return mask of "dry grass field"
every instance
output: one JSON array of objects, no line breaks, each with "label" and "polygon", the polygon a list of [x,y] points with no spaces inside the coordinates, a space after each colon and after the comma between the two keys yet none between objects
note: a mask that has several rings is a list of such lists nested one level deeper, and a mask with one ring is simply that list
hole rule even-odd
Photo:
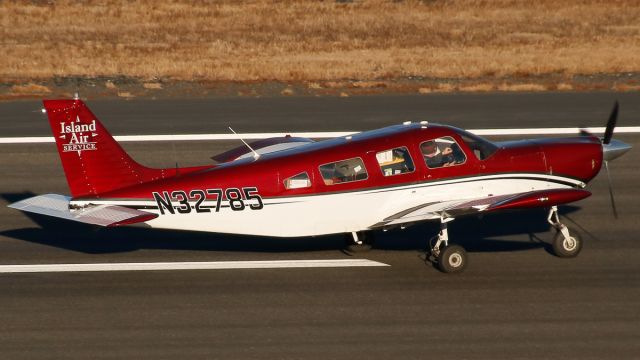
[{"label": "dry grass field", "polygon": [[[323,82],[349,79],[366,80],[388,80],[418,77],[432,79],[481,79],[499,84],[510,78],[527,78],[552,74],[568,83],[575,75],[640,73],[640,1],[634,0],[504,0],[346,1],[93,1],[0,1],[0,82],[75,76],[122,76],[149,79],[246,82],[265,81],[298,82]],[[482,91],[485,85],[470,85]]]}]

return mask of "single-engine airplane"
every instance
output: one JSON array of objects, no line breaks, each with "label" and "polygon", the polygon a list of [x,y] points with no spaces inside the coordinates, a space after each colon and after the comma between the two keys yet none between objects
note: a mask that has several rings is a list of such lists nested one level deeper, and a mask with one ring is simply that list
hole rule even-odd
[{"label": "single-engine airplane", "polygon": [[617,101],[602,139],[589,134],[565,138],[550,138],[493,143],[459,128],[422,121],[397,125],[317,142],[310,139],[287,136],[261,140],[212,157],[218,163],[195,167],[154,169],[136,163],[114,139],[84,103],[77,98],[72,100],[43,100],[70,190],[71,196],[52,194],[36,196],[11,204],[12,208],[105,227],[141,224],[154,228],[189,230],[277,237],[296,237],[346,233],[352,250],[370,247],[370,231],[405,226],[427,220],[440,221],[441,230],[430,246],[430,257],[442,272],[451,273],[461,272],[467,264],[465,249],[449,242],[447,225],[457,217],[508,209],[549,208],[548,222],[558,231],[551,246],[558,257],[575,257],[580,251],[583,243],[577,233],[560,222],[556,206],[584,199],[592,194],[584,189],[607,162],[624,154],[631,146],[612,138],[618,111]]}]

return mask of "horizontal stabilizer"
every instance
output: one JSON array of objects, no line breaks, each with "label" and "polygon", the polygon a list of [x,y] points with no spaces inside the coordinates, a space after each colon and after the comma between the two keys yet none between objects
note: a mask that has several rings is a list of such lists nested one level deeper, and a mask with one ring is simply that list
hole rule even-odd
[{"label": "horizontal stabilizer", "polygon": [[90,205],[81,209],[71,210],[69,208],[70,197],[56,194],[47,194],[24,199],[8,206],[12,208],[27,212],[56,217],[68,220],[89,224],[109,227],[125,225],[148,221],[157,217],[157,214],[137,210],[115,205]]}]

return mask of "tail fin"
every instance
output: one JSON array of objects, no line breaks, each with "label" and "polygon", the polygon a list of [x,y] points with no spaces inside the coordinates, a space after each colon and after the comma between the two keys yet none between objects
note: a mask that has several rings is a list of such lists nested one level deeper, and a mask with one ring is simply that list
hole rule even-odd
[{"label": "tail fin", "polygon": [[70,190],[73,197],[78,197],[88,195],[97,195],[104,192],[161,178],[165,175],[163,169],[153,169],[142,166],[133,160],[121,147],[84,103],[80,100],[43,100],[44,106],[46,110]]}]

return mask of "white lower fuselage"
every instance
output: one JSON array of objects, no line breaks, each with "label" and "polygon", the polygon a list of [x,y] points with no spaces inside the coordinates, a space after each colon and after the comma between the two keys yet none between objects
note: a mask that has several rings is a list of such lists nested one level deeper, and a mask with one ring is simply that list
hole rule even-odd
[{"label": "white lower fuselage", "polygon": [[[421,220],[440,219],[438,213],[455,203],[485,197],[541,190],[584,187],[584,183],[574,179],[550,175],[517,173],[460,178],[390,187],[304,196],[263,198],[264,207],[259,210],[246,209],[242,211],[233,211],[228,205],[228,201],[222,201],[222,205],[218,212],[214,210],[200,213],[192,212],[188,214],[161,212],[155,200],[113,200],[105,199],[77,202],[71,202],[80,205],[88,203],[97,204],[108,204],[141,208],[145,211],[160,214],[156,218],[145,223],[153,228],[183,230],[279,237],[298,237],[350,232],[366,230],[395,214],[425,204],[432,204],[423,209],[434,214]],[[211,201],[206,200],[203,205],[211,205]]]}]

